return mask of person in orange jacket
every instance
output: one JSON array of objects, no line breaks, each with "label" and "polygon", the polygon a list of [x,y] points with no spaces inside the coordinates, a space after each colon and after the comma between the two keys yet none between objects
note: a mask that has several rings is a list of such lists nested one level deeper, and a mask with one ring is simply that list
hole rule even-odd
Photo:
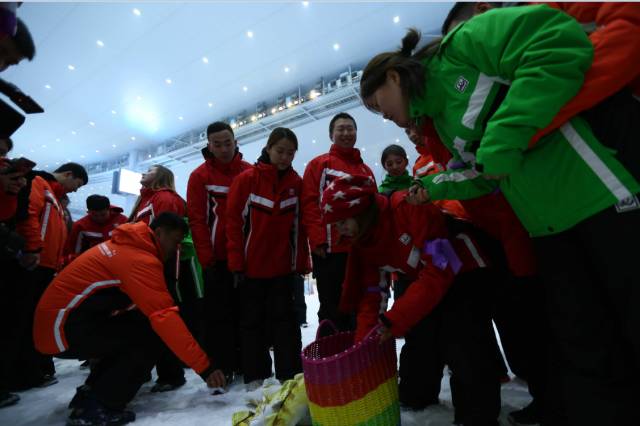
[{"label": "person in orange jacket", "polygon": [[10,387],[15,390],[23,390],[38,386],[50,385],[57,381],[54,377],[55,369],[51,356],[43,356],[36,351],[30,331],[33,323],[33,313],[40,297],[62,265],[63,257],[63,250],[67,234],[63,211],[59,200],[66,193],[73,192],[89,181],[85,168],[75,163],[67,163],[62,165],[51,174],[43,171],[32,171],[27,176],[27,186],[22,189],[18,195],[18,206],[16,214],[16,230],[25,240],[24,250],[18,259],[16,267],[10,269],[7,279],[12,285],[18,303],[14,304],[17,332],[20,339],[18,353],[13,361],[13,366],[9,380]]},{"label": "person in orange jacket", "polygon": [[119,207],[110,205],[109,197],[95,194],[87,197],[86,201],[87,211],[87,215],[75,222],[73,225],[65,247],[65,261],[68,263],[87,250],[92,247],[111,238],[112,232],[116,227],[128,221],[127,217],[122,214],[123,209]]},{"label": "person in orange jacket", "polygon": [[244,380],[250,387],[271,376],[270,334],[273,338],[276,378],[281,381],[289,380],[302,370],[300,354],[301,348],[301,332],[296,320],[294,305],[294,273],[307,274],[310,268],[307,237],[301,225],[300,198],[302,180],[291,166],[298,144],[296,135],[288,128],[276,128],[271,133],[261,156],[255,166],[237,176],[231,185],[227,206],[227,245],[229,268],[235,275],[242,302],[240,327]]},{"label": "person in orange jacket", "polygon": [[363,162],[360,151],[355,146],[357,139],[357,125],[355,119],[347,113],[339,113],[332,118],[329,125],[329,134],[332,144],[329,152],[321,155],[310,161],[306,167],[303,178],[302,208],[303,212],[303,221],[309,240],[313,263],[313,274],[316,279],[320,304],[318,315],[319,320],[329,319],[341,330],[353,329],[353,318],[342,314],[337,310],[346,266],[348,246],[341,242],[335,226],[323,224],[320,206],[322,191],[334,180],[346,174],[362,174],[370,176],[375,180],[373,171]]},{"label": "person in orange jacket", "polygon": [[186,364],[202,377],[209,387],[221,387],[225,385],[224,375],[218,370],[193,338],[180,316],[163,277],[163,263],[174,257],[180,242],[189,230],[183,218],[173,213],[165,212],[156,217],[150,227],[142,222],[121,225],[113,231],[112,239],[87,250],[59,274],[44,293],[36,309],[33,329],[34,341],[39,352],[68,358],[99,359],[87,379],[70,404],[72,410],[67,425],[124,424],[135,420],[135,413],[125,410],[126,405],[131,401],[154,365],[161,340]]}]

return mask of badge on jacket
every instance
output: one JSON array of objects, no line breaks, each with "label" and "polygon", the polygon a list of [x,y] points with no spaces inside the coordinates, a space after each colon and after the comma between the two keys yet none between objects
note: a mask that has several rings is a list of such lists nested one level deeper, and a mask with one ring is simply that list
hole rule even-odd
[{"label": "badge on jacket", "polygon": [[462,76],[460,76],[456,82],[455,85],[456,90],[463,94],[469,84],[468,80]]}]

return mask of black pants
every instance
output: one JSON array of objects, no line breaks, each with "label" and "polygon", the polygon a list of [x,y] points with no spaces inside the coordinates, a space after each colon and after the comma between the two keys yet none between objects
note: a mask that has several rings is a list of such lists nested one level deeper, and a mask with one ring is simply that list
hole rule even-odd
[{"label": "black pants", "polygon": [[0,269],[2,273],[0,277],[0,324],[0,366],[0,395],[8,391],[12,373],[17,366],[20,355],[19,346],[21,341],[20,318],[17,316],[22,314],[18,304],[20,297],[20,293],[24,287],[19,279],[18,274],[20,268],[16,261],[10,260],[0,261]]},{"label": "black pants", "polygon": [[[157,358],[156,369],[158,382],[174,384],[178,384],[183,383],[185,379],[183,365],[179,359],[164,342],[160,342],[160,347],[157,353]],[[176,271],[176,259],[175,256],[164,264],[164,278],[169,292],[178,306]]]},{"label": "black pants", "polygon": [[491,319],[491,290],[493,275],[488,269],[480,269],[459,275],[439,305],[425,320],[434,322],[434,327],[438,328],[438,346],[442,359],[452,370],[451,386],[457,419],[466,426],[496,426],[501,404],[500,399],[499,366],[496,365],[494,335]]},{"label": "black pants", "polygon": [[640,289],[637,269],[640,235],[640,210],[617,213],[614,208],[610,208],[584,221],[567,231],[551,236],[534,239],[546,292],[549,320],[553,336],[559,349],[555,360],[553,373],[562,389],[570,424],[584,426],[597,425],[636,426],[640,424],[640,412],[637,407],[640,396]]},{"label": "black pants", "polygon": [[305,277],[299,274],[294,274],[293,278],[294,292],[294,306],[297,322],[299,326],[307,322],[306,318],[306,314],[307,308],[305,300]]},{"label": "black pants", "polygon": [[302,371],[301,360],[301,334],[294,310],[293,285],[293,275],[268,279],[247,279],[241,284],[242,304],[241,333],[243,370],[245,383],[267,378],[271,376],[271,360],[269,352],[269,344],[273,342],[276,379],[282,381],[290,379],[296,374]]},{"label": "black pants", "polygon": [[135,310],[90,324],[84,323],[77,327],[66,327],[65,332],[69,348],[62,356],[66,358],[97,359],[85,383],[90,386],[97,400],[109,408],[121,410],[130,402],[146,379],[158,357],[158,353],[164,345],[152,329],[148,320],[140,311]]},{"label": "black pants", "polygon": [[205,309],[204,327],[205,331],[205,350],[224,373],[228,375],[234,372],[242,372],[242,367],[239,332],[240,304],[239,290],[234,287],[233,275],[228,269],[226,262],[218,262],[213,266],[204,270],[205,286],[205,295],[204,299]]},{"label": "black pants", "polygon": [[39,353],[35,348],[33,337],[33,321],[36,307],[42,295],[54,277],[55,270],[38,266],[34,271],[27,271],[18,267],[15,271],[16,281],[14,282],[16,299],[11,302],[14,315],[12,323],[16,330],[18,341],[16,357],[9,373],[9,382],[12,389],[20,390],[30,388],[40,383],[45,374],[54,375],[55,369],[52,356]]},{"label": "black pants", "polygon": [[338,308],[340,300],[343,283],[346,271],[347,253],[328,253],[325,259],[312,254],[313,264],[313,273],[316,279],[318,293],[320,304],[318,315],[320,321],[326,319],[331,320],[338,329],[342,331],[355,330],[355,316],[340,313]]},{"label": "black pants", "polygon": [[187,327],[198,343],[204,347],[204,302],[203,295],[199,294],[196,289],[196,284],[191,265],[191,260],[181,260],[180,265],[180,272],[178,280],[178,287],[179,293],[177,296],[176,301],[180,310],[180,314]]},{"label": "black pants", "polygon": [[[438,322],[427,316],[415,326],[403,337],[405,341],[400,354],[399,377],[399,396],[402,404],[413,409],[422,409],[430,404],[438,404],[444,365],[441,352],[437,349],[441,331]],[[412,282],[401,274],[399,278],[394,284],[394,298],[399,299]]]}]

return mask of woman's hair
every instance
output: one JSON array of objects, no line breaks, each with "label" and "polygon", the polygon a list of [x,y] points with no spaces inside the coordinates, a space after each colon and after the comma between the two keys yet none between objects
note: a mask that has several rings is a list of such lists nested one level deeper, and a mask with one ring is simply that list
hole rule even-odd
[{"label": "woman's hair", "polygon": [[[152,168],[156,168],[156,175],[154,179],[148,187],[148,188],[153,190],[168,189],[176,193],[175,185],[175,181],[173,172],[168,168],[161,165],[153,165]],[[135,217],[141,200],[141,196],[139,196],[136,201],[129,217],[129,221],[131,222],[135,221]]]},{"label": "woman's hair", "polygon": [[421,60],[434,55],[437,51],[440,44],[441,38],[435,39],[417,51],[413,53],[421,39],[421,34],[416,28],[411,28],[403,38],[401,48],[397,51],[380,53],[370,60],[363,72],[360,84],[360,95],[363,100],[369,97],[381,86],[385,83],[388,71],[395,70],[400,76],[400,84],[405,97],[422,96],[424,89],[424,70]]},{"label": "woman's hair", "polygon": [[408,161],[408,158],[406,152],[400,145],[393,144],[386,147],[383,151],[381,155],[381,163],[383,167],[385,163],[388,156],[391,155],[395,155],[403,158]]},{"label": "woman's hair", "polygon": [[269,149],[278,142],[283,139],[287,139],[293,143],[296,151],[298,150],[298,142],[297,138],[295,134],[291,129],[282,127],[278,127],[273,130],[269,136],[265,149]]}]

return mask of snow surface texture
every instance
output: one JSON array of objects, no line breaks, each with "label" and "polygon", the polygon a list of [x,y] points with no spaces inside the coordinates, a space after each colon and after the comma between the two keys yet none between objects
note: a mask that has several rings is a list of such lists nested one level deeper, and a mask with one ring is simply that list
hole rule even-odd
[{"label": "snow surface texture", "polygon": [[[209,425],[214,426],[230,425],[232,414],[237,411],[247,410],[247,401],[261,399],[263,389],[247,392],[242,381],[233,384],[224,395],[212,396],[203,381],[192,370],[185,370],[187,381],[186,385],[175,391],[155,394],[149,391],[154,382],[144,384],[128,408],[136,412],[137,418],[135,425],[140,426],[162,425],[179,426]],[[42,389],[34,389],[20,393],[21,400],[17,405],[0,410],[0,425],[13,426],[21,426],[64,425],[69,412],[67,406],[75,392],[75,388],[83,383],[89,371],[79,369],[80,362],[72,360],[56,360],[58,384]],[[453,420],[453,411],[449,383],[449,376],[445,373],[442,383],[441,404],[419,412],[402,410],[402,426],[440,426],[451,425]],[[524,407],[531,400],[525,384],[516,379],[502,386],[502,404],[501,425],[508,425],[506,418],[507,412]],[[303,345],[307,345],[314,340],[318,323],[317,316],[319,301],[316,293],[306,296],[308,328],[302,328]],[[398,340],[398,351],[404,342]]]}]

